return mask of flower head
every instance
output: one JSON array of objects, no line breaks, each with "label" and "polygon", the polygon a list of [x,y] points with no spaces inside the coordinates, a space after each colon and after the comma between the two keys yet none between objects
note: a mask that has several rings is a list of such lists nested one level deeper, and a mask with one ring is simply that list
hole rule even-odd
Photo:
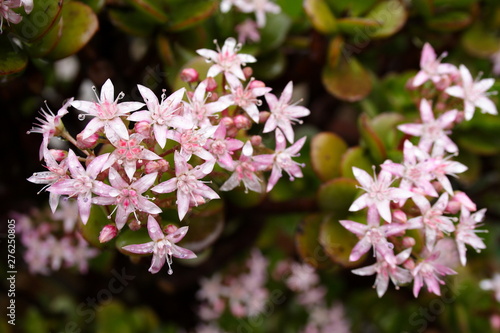
[{"label": "flower head", "polygon": [[485,244],[481,238],[477,236],[477,232],[488,232],[485,230],[475,230],[477,224],[483,221],[486,210],[484,208],[476,212],[471,214],[469,210],[462,206],[461,211],[459,222],[456,227],[456,241],[460,257],[461,264],[465,266],[466,262],[466,252],[467,250],[465,245],[467,244],[471,246],[478,251],[486,248]]},{"label": "flower head", "polygon": [[432,47],[429,43],[425,43],[422,51],[420,63],[421,70],[416,75],[413,80],[413,86],[417,87],[429,80],[433,81],[436,84],[442,80],[443,76],[454,73],[458,70],[454,65],[445,63],[441,63],[442,58],[446,57],[446,53],[444,53],[437,59],[436,54]]}]

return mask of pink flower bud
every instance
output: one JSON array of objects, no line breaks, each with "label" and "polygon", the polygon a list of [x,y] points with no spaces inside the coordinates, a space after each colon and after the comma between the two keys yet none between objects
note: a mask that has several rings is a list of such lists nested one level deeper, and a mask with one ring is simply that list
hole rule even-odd
[{"label": "pink flower bud", "polygon": [[491,315],[490,320],[491,327],[496,331],[500,331],[500,315],[496,314],[492,314],[494,315]]},{"label": "pink flower bud", "polygon": [[217,83],[213,77],[209,77],[204,80],[204,81],[206,84],[206,91],[210,92],[214,91],[217,87]]},{"label": "pink flower bud", "polygon": [[454,196],[450,199],[446,208],[446,211],[450,212],[451,214],[455,214],[459,212],[460,211],[462,206],[464,206],[468,211],[472,212],[477,210],[476,204],[463,192],[459,191],[456,191]]},{"label": "pink flower bud", "polygon": [[251,126],[251,121],[246,116],[242,115],[238,115],[234,117],[234,123],[237,129],[249,129]]},{"label": "pink flower bud", "polygon": [[161,167],[158,162],[154,161],[150,161],[148,162],[147,162],[144,169],[146,174],[150,174],[158,171]]},{"label": "pink flower bud", "polygon": [[250,141],[253,147],[254,146],[258,146],[262,144],[262,137],[258,135],[255,135],[251,137]]},{"label": "pink flower bud", "polygon": [[214,102],[218,100],[218,98],[219,98],[217,93],[215,92],[213,92],[208,95],[208,99],[210,102]]},{"label": "pink flower bud", "polygon": [[178,230],[178,227],[172,224],[167,225],[164,229],[164,232],[168,234],[172,234]]},{"label": "pink flower bud", "polygon": [[167,172],[169,170],[170,166],[169,162],[165,160],[161,159],[162,160],[158,160],[157,162],[160,166],[159,172]]},{"label": "pink flower bud", "polygon": [[259,88],[263,88],[266,87],[265,83],[263,81],[257,80],[252,80],[249,84],[249,89]]},{"label": "pink flower bud", "polygon": [[79,133],[76,138],[77,140],[77,147],[81,149],[91,149],[95,147],[99,139],[99,134],[95,133],[91,135],[87,138],[86,139],[82,139],[82,133]]},{"label": "pink flower bud", "polygon": [[234,122],[232,118],[230,117],[225,117],[221,119],[220,123],[224,125],[227,128],[232,127],[234,124]]},{"label": "pink flower bud", "polygon": [[117,227],[113,224],[109,224],[105,226],[104,226],[100,233],[99,238],[100,243],[105,243],[111,240],[117,236],[118,231]]},{"label": "pink flower bud", "polygon": [[416,243],[415,239],[411,237],[404,237],[402,243],[402,244],[405,248],[409,248],[414,246]]},{"label": "pink flower bud", "polygon": [[405,213],[401,210],[397,209],[393,211],[392,216],[394,222],[399,223],[406,223],[407,219],[407,217]]},{"label": "pink flower bud", "polygon": [[52,149],[49,150],[50,153],[54,158],[57,162],[59,162],[66,158],[68,154],[68,152],[64,150]]},{"label": "pink flower bud", "polygon": [[414,260],[410,258],[411,259],[406,260],[403,264],[403,267],[411,271],[412,270],[415,268],[415,264]]},{"label": "pink flower bud", "polygon": [[135,132],[140,134],[145,137],[148,138],[150,137],[151,129],[151,124],[148,122],[144,121],[140,121],[136,123],[135,122],[134,128]]},{"label": "pink flower bud", "polygon": [[253,72],[253,69],[250,67],[245,67],[243,68],[243,72],[244,74],[246,79],[248,79],[252,76]]},{"label": "pink flower bud", "polygon": [[197,82],[199,78],[199,74],[195,69],[191,68],[187,68],[182,70],[180,76],[181,80],[188,83],[192,83]]}]

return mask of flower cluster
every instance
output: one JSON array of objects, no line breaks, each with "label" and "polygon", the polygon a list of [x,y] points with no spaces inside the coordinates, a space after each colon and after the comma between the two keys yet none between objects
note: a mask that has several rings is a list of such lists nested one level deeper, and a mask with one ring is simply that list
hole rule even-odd
[{"label": "flower cluster", "polygon": [[67,268],[76,267],[82,273],[86,273],[88,269],[88,260],[98,255],[99,251],[89,245],[86,241],[75,228],[78,221],[78,208],[76,203],[65,200],[62,200],[57,211],[53,214],[49,211],[43,211],[33,210],[29,215],[16,212],[12,213],[17,222],[16,227],[16,231],[21,235],[20,239],[22,244],[26,249],[23,255],[24,261],[28,264],[30,273],[47,275],[62,268]]},{"label": "flower cluster", "polygon": [[[305,137],[296,141],[292,126],[310,113],[308,109],[291,102],[293,87],[292,81],[287,85],[278,99],[263,82],[250,77],[251,68],[244,68],[245,64],[257,61],[252,55],[238,53],[240,47],[233,38],[228,38],[219,52],[203,48],[196,52],[212,64],[208,70],[206,79],[200,80],[198,72],[190,68],[183,70],[180,77],[194,90],[182,88],[169,95],[164,91],[159,99],[148,87],[137,85],[143,101],[122,101],[124,94],[120,93],[115,97],[114,87],[110,79],[104,83],[95,101],[69,99],[56,114],[43,110],[38,124],[30,132],[43,134],[39,157],[44,160],[47,171],[34,173],[28,180],[34,183],[45,185],[44,189],[50,193],[51,208],[55,212],[60,196],[76,199],[83,224],[89,222],[92,206],[101,206],[110,220],[114,214],[114,224],[106,226],[101,233],[100,241],[108,241],[127,225],[134,230],[140,228],[145,220],[152,241],[144,244],[131,244],[122,248],[127,252],[139,254],[153,253],[153,260],[150,271],[156,274],[166,261],[170,268],[172,257],[193,258],[195,254],[174,244],[186,234],[188,227],[168,227],[165,235],[161,228],[160,214],[166,209],[177,209],[179,221],[184,219],[192,207],[220,198],[218,191],[229,191],[241,185],[247,190],[258,192],[270,191],[285,171],[293,179],[302,176],[301,165],[294,161],[305,141]],[[92,118],[75,138],[65,129],[62,119],[71,107],[80,110],[79,119]],[[274,133],[277,145],[274,150],[265,146],[261,136],[248,134],[249,129],[263,121],[263,133]],[[53,137],[63,138],[74,146],[66,151],[48,148]],[[260,111],[261,96],[266,100],[270,111]],[[265,185],[264,174],[270,171],[269,181]],[[217,84],[216,76],[223,75],[222,84]],[[225,179],[222,184],[211,180]]]},{"label": "flower cluster", "polygon": [[[461,264],[466,265],[467,244],[478,251],[485,248],[484,241],[476,234],[484,230],[476,230],[485,215],[485,209],[477,210],[475,203],[463,192],[453,190],[449,175],[454,177],[467,170],[466,166],[452,159],[458,154],[458,147],[449,137],[454,126],[473,117],[476,107],[484,113],[497,114],[496,106],[488,97],[487,91],[494,83],[494,79],[473,80],[469,71],[463,64],[458,67],[440,62],[445,55],[438,58],[430,44],[424,44],[421,60],[421,70],[409,82],[410,89],[418,89],[425,85],[428,91],[434,89],[435,97],[441,104],[440,112],[430,99],[422,98],[419,105],[420,121],[416,123],[398,125],[398,129],[408,136],[403,145],[403,161],[399,163],[389,160],[380,165],[380,172],[373,177],[365,171],[354,167],[353,172],[364,193],[351,204],[350,211],[367,210],[367,224],[344,219],[340,222],[345,228],[359,237],[359,241],[352,250],[349,260],[357,261],[372,248],[376,262],[369,266],[353,270],[354,274],[363,275],[377,274],[375,284],[379,298],[385,293],[390,279],[397,287],[413,282],[413,294],[417,297],[424,283],[429,291],[439,295],[444,276],[457,273],[452,269],[454,261],[442,255],[456,252]],[[455,102],[460,99],[461,109],[450,109],[445,106]],[[414,230],[419,237],[408,237],[407,230]],[[415,246],[418,241],[423,246]],[[451,245],[447,240],[453,240]]]},{"label": "flower cluster", "polygon": [[33,0],[0,0],[0,35],[3,31],[3,26],[4,20],[9,24],[17,24],[22,21],[22,17],[15,9],[23,7],[25,12],[28,14],[32,11],[33,7]]}]

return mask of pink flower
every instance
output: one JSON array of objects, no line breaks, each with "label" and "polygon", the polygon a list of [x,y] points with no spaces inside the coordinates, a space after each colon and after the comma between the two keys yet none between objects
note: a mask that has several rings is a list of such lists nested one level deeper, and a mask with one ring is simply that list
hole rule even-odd
[{"label": "pink flower", "polygon": [[205,147],[217,160],[218,164],[224,168],[229,170],[233,170],[233,160],[231,155],[237,150],[243,148],[243,142],[239,140],[231,138],[226,138],[226,128],[223,124],[219,124],[218,128],[213,135],[213,138],[209,138],[206,142]]},{"label": "pink flower", "polygon": [[158,273],[165,263],[166,261],[169,268],[167,273],[171,275],[173,272],[171,268],[172,261],[172,257],[175,257],[183,259],[189,259],[196,258],[196,256],[192,251],[176,245],[186,234],[188,230],[188,226],[178,228],[175,232],[165,235],[163,233],[160,226],[153,216],[149,215],[148,220],[147,227],[149,235],[152,240],[151,242],[140,244],[127,245],[121,248],[132,253],[140,254],[153,253],[152,263],[148,271],[154,274]]},{"label": "pink flower", "polygon": [[12,10],[21,7],[22,3],[20,0],[0,0],[0,33],[2,33],[3,20],[5,19],[8,25],[10,23],[17,24],[22,21],[22,16],[14,11]]},{"label": "pink flower", "polygon": [[143,160],[158,160],[162,158],[156,154],[140,145],[140,144],[144,137],[139,134],[135,133],[130,136],[130,139],[120,139],[112,143],[116,148],[110,155],[103,167],[104,171],[116,163],[125,170],[125,172],[130,180],[132,180],[137,168],[137,163]]},{"label": "pink flower", "polygon": [[450,131],[448,130],[453,124],[457,117],[458,112],[455,110],[445,112],[435,120],[430,102],[424,99],[422,99],[420,103],[420,112],[422,123],[420,124],[403,124],[398,126],[398,129],[407,134],[420,137],[420,140],[418,146],[426,152],[431,153],[431,147],[432,147],[432,156],[440,155],[445,151],[452,153],[458,153],[458,148],[454,142],[447,136]]},{"label": "pink flower", "polygon": [[257,24],[257,26],[261,28],[266,25],[266,12],[277,14],[281,12],[281,7],[274,3],[268,0],[248,0],[246,1],[241,1],[237,3],[238,9],[246,13],[251,13],[251,12],[255,13]]},{"label": "pink flower", "polygon": [[273,89],[267,87],[260,81],[251,80],[244,89],[240,80],[236,77],[234,75],[228,74],[226,78],[230,86],[231,94],[227,96],[231,103],[240,107],[247,113],[254,122],[259,123],[259,111],[257,107],[262,102],[256,97],[262,96],[268,93]]},{"label": "pink flower", "polygon": [[481,289],[486,290],[493,290],[497,301],[500,302],[500,275],[499,273],[495,273],[493,277],[490,279],[485,279],[480,282],[480,285]]},{"label": "pink flower", "polygon": [[276,149],[274,154],[259,155],[254,157],[254,161],[265,166],[272,165],[271,175],[268,182],[267,188],[267,192],[271,191],[279,179],[281,178],[283,170],[286,171],[289,176],[291,181],[293,181],[295,177],[300,178],[303,176],[301,169],[302,165],[292,160],[292,157],[296,157],[299,156],[299,152],[306,141],[306,137],[301,138],[290,147],[286,148],[286,139],[281,131],[277,128],[276,133]]},{"label": "pink flower", "polygon": [[220,188],[221,191],[229,191],[240,185],[241,181],[244,183],[246,193],[249,189],[259,193],[263,192],[262,181],[256,174],[258,170],[257,164],[253,160],[253,149],[250,141],[247,141],[243,147],[239,160],[234,162],[234,171],[233,173]]},{"label": "pink flower", "polygon": [[141,111],[135,112],[126,119],[138,122],[144,121],[151,124],[153,127],[154,137],[161,148],[165,147],[168,132],[171,127],[178,129],[188,129],[193,127],[193,121],[189,116],[185,116],[181,114],[183,108],[182,99],[185,92],[184,88],[179,89],[166,98],[165,92],[161,95],[161,103],[154,93],[148,88],[142,85],[138,85],[139,92],[145,101],[149,111]]},{"label": "pink flower", "polygon": [[58,181],[48,188],[48,191],[61,195],[68,195],[71,197],[77,197],[80,216],[85,225],[89,218],[92,201],[92,193],[106,197],[115,197],[119,195],[119,191],[108,185],[96,179],[108,157],[110,154],[104,154],[97,157],[90,162],[86,169],[84,169],[74,152],[70,149],[67,157],[69,169],[71,173],[71,178]]},{"label": "pink flower", "polygon": [[438,252],[433,252],[429,257],[423,260],[412,270],[412,274],[414,277],[414,282],[413,293],[415,297],[418,297],[419,292],[424,283],[427,287],[428,291],[440,296],[440,284],[443,285],[446,283],[440,279],[441,276],[457,274],[454,270],[439,263],[438,260],[440,253]]},{"label": "pink flower", "polygon": [[57,135],[64,130],[64,126],[62,122],[61,123],[61,118],[68,113],[67,109],[73,101],[73,97],[64,103],[64,104],[58,111],[56,115],[53,114],[51,110],[47,107],[48,111],[40,110],[41,117],[36,118],[40,123],[38,127],[34,127],[27,133],[39,133],[43,135],[42,145],[40,147],[39,154],[39,158],[42,159],[45,150],[48,149],[49,139]]},{"label": "pink flower", "polygon": [[446,53],[444,53],[438,58],[437,58],[434,50],[429,43],[425,43],[422,51],[420,63],[421,70],[416,75],[413,80],[413,86],[417,87],[429,80],[433,81],[434,84],[438,84],[442,80],[443,76],[457,72],[457,67],[451,64],[441,63],[442,58],[446,57]]},{"label": "pink flower", "polygon": [[472,214],[470,212],[468,209],[462,206],[461,211],[459,222],[456,227],[455,235],[457,245],[460,257],[460,261],[464,267],[466,264],[466,252],[467,250],[465,245],[467,244],[473,247],[478,252],[487,247],[481,238],[477,236],[477,232],[487,232],[487,230],[475,230],[478,223],[483,221],[486,209],[482,209]]},{"label": "pink flower", "polygon": [[184,157],[179,152],[175,151],[174,156],[176,176],[153,187],[152,191],[159,193],[169,193],[177,190],[177,196],[178,214],[180,221],[184,218],[191,205],[198,205],[206,202],[205,198],[210,200],[220,198],[216,192],[199,180],[204,177],[212,171],[214,163],[213,161],[207,162],[201,165],[191,168]]},{"label": "pink flower", "polygon": [[208,151],[204,147],[211,136],[212,138],[218,126],[213,126],[209,125],[198,129],[189,129],[174,131],[170,131],[167,137],[173,140],[178,142],[181,146],[180,153],[186,160],[186,161],[190,160],[191,156],[195,155],[206,161],[213,160],[214,156]]},{"label": "pink flower", "polygon": [[443,215],[448,203],[449,196],[445,191],[439,198],[432,207],[428,200],[423,196],[419,195],[415,195],[413,199],[415,203],[419,208],[422,215],[409,220],[408,223],[416,226],[423,227],[425,230],[426,245],[428,249],[432,251],[437,239],[438,231],[448,234],[456,230],[453,222],[455,218],[446,216]]},{"label": "pink flower", "polygon": [[207,99],[206,93],[207,85],[207,81],[203,81],[198,84],[191,98],[189,94],[188,95],[189,103],[186,103],[186,108],[191,114],[195,121],[195,125],[202,127],[211,125],[210,118],[215,116],[215,114],[222,111],[231,105],[232,105],[232,101],[226,96],[220,97],[216,102],[206,103]]},{"label": "pink flower", "polygon": [[365,171],[359,168],[353,167],[353,174],[360,184],[362,189],[366,191],[366,192],[356,199],[349,208],[350,211],[358,211],[366,207],[370,209],[376,209],[383,219],[390,223],[392,219],[390,207],[390,202],[403,200],[412,197],[413,193],[407,190],[398,188],[390,187],[393,181],[391,174],[387,171],[383,170],[379,173],[378,177],[372,177]]},{"label": "pink flower", "polygon": [[258,27],[256,22],[250,19],[246,19],[246,20],[239,24],[235,27],[235,30],[238,34],[238,42],[242,44],[246,43],[248,41],[255,42],[259,42],[261,38],[260,34],[258,30]]},{"label": "pink flower", "polygon": [[306,107],[295,105],[296,103],[290,105],[289,103],[292,96],[293,86],[292,80],[286,86],[278,100],[274,94],[268,93],[264,96],[269,106],[271,114],[265,124],[263,132],[266,133],[273,131],[278,127],[282,130],[285,136],[289,142],[294,142],[294,132],[292,126],[293,123],[302,123],[298,118],[307,116],[311,113]]},{"label": "pink flower", "polygon": [[82,133],[82,139],[83,141],[102,128],[104,128],[104,132],[108,139],[117,141],[119,138],[128,139],[129,137],[128,130],[121,117],[126,116],[129,112],[140,109],[144,104],[139,102],[127,102],[117,103],[125,95],[121,92],[115,100],[114,97],[114,86],[109,78],[103,85],[101,89],[100,98],[96,95],[98,102],[90,102],[82,100],[75,100],[70,104],[75,108],[85,112],[89,115],[94,117],[86,126]]},{"label": "pink flower", "polygon": [[[134,182],[130,184],[124,180],[114,168],[110,168],[109,173],[109,180],[114,189],[120,193],[116,196],[112,197],[99,197],[93,198],[93,203],[100,205],[116,205],[116,215],[115,222],[118,229],[122,229],[126,222],[129,215],[138,211],[142,211],[151,214],[158,214],[163,211],[158,206],[142,195],[145,192],[152,186],[156,179],[157,173],[146,174]],[[135,220],[138,220],[137,215]]]},{"label": "pink flower", "polygon": [[456,174],[464,172],[468,169],[466,166],[459,162],[451,160],[450,157],[443,157],[438,156],[431,158],[430,162],[434,165],[431,171],[432,176],[436,178],[436,179],[450,195],[453,195],[453,189],[451,184],[447,176],[457,177]]},{"label": "pink flower", "polygon": [[319,277],[314,268],[308,264],[304,263],[297,263],[295,262],[290,265],[291,274],[285,282],[290,289],[296,292],[304,292],[310,289],[314,286],[319,283]]},{"label": "pink flower", "polygon": [[[365,276],[377,274],[374,286],[376,289],[379,297],[383,296],[388,288],[389,280],[390,279],[398,290],[400,285],[409,283],[414,279],[410,271],[398,266],[391,266],[386,260],[380,259],[377,255],[377,261],[375,264],[361,268],[352,270],[353,273],[358,275]],[[413,249],[409,248],[396,255],[396,265],[402,265],[410,256]]]},{"label": "pink flower", "polygon": [[221,50],[217,45],[218,52],[208,49],[200,49],[196,51],[199,55],[214,63],[208,70],[207,77],[214,77],[222,72],[226,75],[230,73],[242,80],[246,79],[241,67],[248,63],[256,62],[256,59],[252,55],[246,54],[238,54],[239,49],[240,47],[234,38],[227,38]]},{"label": "pink flower", "polygon": [[492,87],[495,81],[493,78],[478,80],[473,80],[470,72],[464,65],[460,65],[459,70],[462,81],[460,85],[453,86],[446,89],[445,92],[450,95],[464,100],[464,111],[466,120],[470,120],[473,116],[476,107],[480,108],[485,113],[489,113],[495,115],[497,114],[497,109],[495,105],[487,96],[486,91]]},{"label": "pink flower", "polygon": [[378,255],[391,266],[394,267],[397,262],[393,252],[393,244],[388,241],[387,238],[388,237],[400,234],[411,226],[408,224],[401,224],[397,223],[385,224],[381,226],[370,220],[368,225],[348,220],[339,220],[340,224],[349,231],[357,235],[360,239],[351,252],[349,259],[351,261],[356,261],[358,260],[373,247],[375,252],[374,255]]}]

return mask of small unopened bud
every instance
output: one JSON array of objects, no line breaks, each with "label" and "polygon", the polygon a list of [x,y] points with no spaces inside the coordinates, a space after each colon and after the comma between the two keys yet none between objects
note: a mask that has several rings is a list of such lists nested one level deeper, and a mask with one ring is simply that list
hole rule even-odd
[{"label": "small unopened bud", "polygon": [[249,129],[251,126],[251,121],[246,116],[242,115],[238,115],[234,117],[234,123],[237,129]]},{"label": "small unopened bud", "polygon": [[407,217],[405,213],[401,210],[397,209],[393,211],[392,216],[394,222],[399,223],[406,223],[407,219]]},{"label": "small unopened bud", "polygon": [[214,91],[217,87],[217,83],[213,77],[207,77],[204,81],[206,84],[206,91],[210,92]]},{"label": "small unopened bud", "polygon": [[460,211],[462,206],[463,206],[468,210],[471,212],[478,210],[476,205],[464,192],[458,191],[456,191],[454,196],[450,199],[446,208],[446,211],[452,214],[456,214]]},{"label": "small unopened bud", "polygon": [[491,328],[492,326],[493,330],[497,332],[500,331],[500,315],[496,314],[492,314],[494,315],[491,315],[490,320]]},{"label": "small unopened bud", "polygon": [[249,79],[253,74],[253,69],[250,67],[245,67],[243,68],[243,72],[244,74],[246,79]]},{"label": "small unopened bud", "polygon": [[219,98],[217,93],[215,92],[213,92],[209,95],[208,100],[208,101],[213,102],[217,101],[218,99]]},{"label": "small unopened bud", "polygon": [[107,224],[109,225],[104,226],[100,233],[99,238],[100,243],[105,243],[111,240],[117,236],[118,230],[116,226],[112,224]]},{"label": "small unopened bud", "polygon": [[52,149],[49,150],[50,153],[54,158],[57,162],[59,162],[66,158],[68,154],[68,152],[64,150]]},{"label": "small unopened bud", "polygon": [[151,125],[149,122],[145,121],[138,121],[140,122],[136,122],[134,126],[134,131],[139,134],[140,134],[146,138],[149,138],[150,136],[151,129]]},{"label": "small unopened bud", "polygon": [[232,127],[234,124],[234,122],[232,118],[230,117],[225,117],[221,119],[220,124],[224,125],[227,128]]},{"label": "small unopened bud", "polygon": [[161,168],[158,162],[156,161],[150,161],[146,163],[144,170],[146,174],[150,174],[156,172]]},{"label": "small unopened bud", "polygon": [[403,264],[403,267],[411,271],[412,270],[415,268],[415,264],[414,260],[410,258],[411,259],[406,260]]},{"label": "small unopened bud", "polygon": [[252,80],[249,84],[249,89],[259,88],[263,88],[266,87],[265,83],[263,81],[257,80]]},{"label": "small unopened bud", "polygon": [[167,172],[169,170],[170,166],[169,162],[163,159],[161,159],[156,162],[160,165],[160,167],[159,171],[162,172]]},{"label": "small unopened bud", "polygon": [[99,139],[99,135],[95,133],[89,136],[88,138],[84,139],[82,133],[79,133],[76,138],[77,140],[77,147],[81,149],[91,149],[95,147]]},{"label": "small unopened bud", "polygon": [[177,231],[178,229],[178,227],[172,224],[167,225],[164,229],[164,232],[168,234],[171,234]]},{"label": "small unopened bud", "polygon": [[197,82],[199,78],[199,74],[195,69],[191,68],[187,68],[182,70],[180,76],[181,80],[188,83],[192,83]]},{"label": "small unopened bud", "polygon": [[250,138],[250,143],[251,141],[252,146],[256,147],[261,145],[262,141],[262,137],[258,135],[255,135]]},{"label": "small unopened bud", "polygon": [[415,239],[407,236],[408,237],[404,237],[402,241],[402,245],[406,248],[408,248],[413,247],[416,243]]},{"label": "small unopened bud", "polygon": [[128,225],[130,229],[130,230],[135,231],[139,230],[141,228],[141,224],[140,221],[136,220],[135,217],[130,220],[129,221]]}]

